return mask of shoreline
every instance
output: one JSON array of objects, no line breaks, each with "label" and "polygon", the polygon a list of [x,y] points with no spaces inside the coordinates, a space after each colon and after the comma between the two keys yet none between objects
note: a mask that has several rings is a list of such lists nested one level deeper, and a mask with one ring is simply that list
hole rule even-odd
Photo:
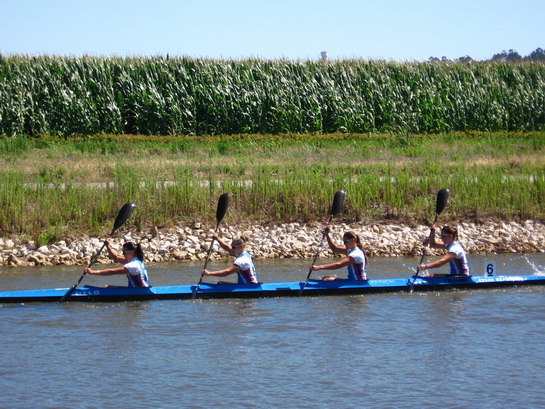
[{"label": "shoreline", "polygon": [[[256,259],[291,258],[312,258],[318,249],[323,235],[323,225],[316,223],[286,223],[271,225],[260,225],[254,224],[220,227],[220,235],[229,241],[242,235],[249,237],[248,250]],[[458,228],[459,240],[470,254],[519,253],[545,252],[545,223],[528,220],[521,223],[517,222],[488,221],[480,224],[463,222],[452,225]],[[145,253],[146,263],[180,261],[196,261],[205,260],[209,249],[214,227],[199,223],[186,226],[135,233],[123,229],[114,236],[113,248],[119,252],[123,242],[128,241],[140,242]],[[96,252],[102,247],[103,237],[83,237],[72,239],[67,238],[56,243],[38,247],[32,242],[22,243],[20,239],[16,238],[0,238],[0,267],[72,265],[87,265]],[[338,223],[333,225],[332,237],[339,242],[344,231],[351,230],[358,234],[369,257],[413,256],[422,255],[423,245],[429,234],[429,227],[423,226],[413,227],[403,224],[390,224]],[[229,259],[229,255],[215,243],[210,260]],[[324,239],[319,257],[334,257]],[[96,263],[111,264],[107,252],[103,251]],[[441,252],[429,249],[428,253],[431,257]]]}]

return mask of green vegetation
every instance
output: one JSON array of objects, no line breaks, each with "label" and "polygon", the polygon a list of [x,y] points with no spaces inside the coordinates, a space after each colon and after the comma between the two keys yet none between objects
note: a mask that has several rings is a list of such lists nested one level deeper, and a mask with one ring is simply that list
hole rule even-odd
[{"label": "green vegetation", "polygon": [[545,109],[545,64],[536,62],[406,63],[352,60],[334,62],[241,60],[221,61],[184,58],[84,58],[0,56],[0,150],[0,235],[18,234],[43,243],[68,235],[104,233],[122,204],[131,200],[139,205],[131,221],[139,229],[212,219],[217,199],[222,192],[233,192],[229,215],[231,222],[322,221],[336,189],[347,190],[346,207],[341,216],[348,220],[425,222],[433,211],[436,191],[444,187],[451,188],[451,216],[475,220],[492,217],[508,220],[545,219]]},{"label": "green vegetation", "polygon": [[197,221],[213,222],[218,196],[225,191],[233,194],[228,215],[230,224],[249,222],[323,221],[336,189],[347,190],[347,199],[339,220],[387,221],[423,223],[433,215],[436,192],[443,187],[451,188],[450,207],[443,218],[479,220],[494,217],[506,220],[545,219],[545,133],[452,133],[440,135],[416,135],[400,134],[378,135],[335,134],[323,135],[250,135],[191,137],[158,137],[102,135],[61,139],[53,137],[27,138],[0,138],[0,235],[18,234],[44,243],[64,236],[106,233],[123,202],[136,202],[138,207],[131,219],[132,228],[145,230],[153,226],[170,226]]},{"label": "green vegetation", "polygon": [[223,61],[182,58],[81,58],[0,56],[0,135],[14,136],[47,134],[60,136],[106,134],[187,135],[276,134],[287,133],[438,133],[458,131],[532,132],[545,130],[545,64],[536,62],[452,63],[401,63],[378,61],[346,60],[337,62],[240,60]]}]

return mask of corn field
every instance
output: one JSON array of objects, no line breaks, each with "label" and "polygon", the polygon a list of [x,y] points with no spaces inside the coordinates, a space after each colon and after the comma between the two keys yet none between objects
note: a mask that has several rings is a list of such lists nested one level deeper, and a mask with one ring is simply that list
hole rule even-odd
[{"label": "corn field", "polygon": [[545,65],[538,63],[401,63],[377,61],[347,60],[337,62],[242,60],[210,60],[183,58],[47,57],[0,56],[0,135],[50,135],[59,136],[105,134],[178,135],[215,135],[349,132],[354,133],[380,133],[403,132],[422,134],[458,131],[537,131],[545,129]]}]

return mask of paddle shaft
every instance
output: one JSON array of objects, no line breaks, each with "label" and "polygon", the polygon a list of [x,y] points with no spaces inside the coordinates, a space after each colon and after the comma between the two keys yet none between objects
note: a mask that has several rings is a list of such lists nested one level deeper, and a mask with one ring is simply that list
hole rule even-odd
[{"label": "paddle shaft", "polygon": [[[447,205],[449,196],[449,189],[445,188],[439,191],[437,195],[435,217],[432,226],[437,222],[438,217],[443,211]],[[418,265],[421,265],[426,255],[427,249],[433,233],[433,230],[430,230],[430,234],[429,234],[428,238],[424,244],[423,254],[422,255],[420,261]],[[416,273],[411,284],[410,289],[410,293],[412,293],[415,281],[419,274],[418,266],[416,269]]]},{"label": "paddle shaft", "polygon": [[[346,191],[340,190],[335,193],[331,209],[330,214],[329,220],[327,226],[330,225],[333,217],[340,212],[346,196]],[[322,248],[323,241],[327,234],[327,227],[325,227],[323,233],[322,238],[319,244],[318,250],[315,254],[311,265],[305,281],[298,294],[298,297],[300,297],[309,279],[312,272],[312,267],[315,263],[320,252]]]},{"label": "paddle shaft", "polygon": [[[88,273],[84,270],[83,274],[81,275],[79,279],[65,294],[61,299],[59,302],[61,303],[65,301],[70,297],[73,292],[81,282],[86,275]],[[106,242],[105,240],[102,246],[93,258],[91,262],[87,267],[88,268],[95,264],[98,259],[99,256],[107,244],[107,240]],[[115,230],[111,232],[110,236],[114,234]]]},{"label": "paddle shaft", "polygon": [[[422,264],[427,252],[427,249],[431,240],[432,234],[433,236],[433,232],[434,231],[430,230],[430,233],[425,243],[425,247],[424,247],[422,256],[418,265]],[[435,224],[437,220],[438,216],[438,214],[436,214],[433,224]],[[417,269],[417,275],[419,271]]]},{"label": "paddle shaft", "polygon": [[[65,294],[64,295],[59,302],[62,302],[72,294],[72,293],[87,274],[87,273],[85,270],[79,279],[76,284],[75,283],[69,291]],[[91,266],[97,262],[98,258],[98,257],[104,248],[109,243],[105,240],[102,246],[98,252],[93,258],[87,268],[91,268]]]},{"label": "paddle shaft", "polygon": [[[211,254],[215,240],[215,238],[213,234],[212,239],[207,255],[203,269],[204,270],[205,270],[210,259]],[[198,283],[194,290],[192,295],[192,299],[195,299],[197,293],[202,283],[204,276],[204,272],[201,272],[201,275]],[[219,224],[219,220],[216,226],[215,231],[216,233],[218,230]]]},{"label": "paddle shaft", "polygon": [[[305,285],[307,283],[312,272],[312,265],[314,265],[321,250],[322,250],[323,242],[327,235],[327,228],[324,228],[322,237],[319,244],[318,248],[313,258],[313,260],[305,281]],[[328,226],[331,223],[333,215],[332,217],[331,215],[328,222]]]},{"label": "paddle shaft", "polygon": [[[125,223],[132,213],[136,205],[133,203],[125,203],[120,210],[114,222],[114,225],[110,236],[113,236],[118,229]],[[63,302],[67,300],[86,275],[85,269],[78,281],[66,292],[59,302]],[[99,256],[104,248],[107,244],[107,241],[105,240],[102,246],[93,258],[87,268],[89,268],[97,261]]]},{"label": "paddle shaft", "polygon": [[[219,232],[218,231],[219,225],[224,217],[227,211],[229,203],[229,193],[224,193],[219,197],[216,212],[216,219],[217,223],[215,229],[215,233]],[[212,239],[201,275],[199,281],[192,294],[192,299],[195,299],[204,277],[204,271],[206,268],[210,258],[215,238],[213,234]]]},{"label": "paddle shaft", "polygon": [[[422,255],[420,261],[418,265],[421,265],[426,255],[428,246],[432,236],[434,230],[430,230],[430,233],[424,245],[424,247]],[[417,266],[416,273],[413,278],[410,289],[410,293],[414,292],[413,291],[415,281],[419,274],[420,270],[419,271]],[[433,224],[435,224],[439,215],[437,212],[434,219]]]},{"label": "paddle shaft", "polygon": [[[300,297],[303,291],[307,284],[312,272],[312,267],[315,263],[319,254],[322,249],[323,242],[327,235],[327,228],[324,228],[322,237],[319,244],[318,248],[313,258],[313,260],[311,266],[309,269],[306,279],[303,285],[298,294],[298,297]],[[328,222],[328,226],[331,222],[333,217],[333,214],[331,214]]]}]

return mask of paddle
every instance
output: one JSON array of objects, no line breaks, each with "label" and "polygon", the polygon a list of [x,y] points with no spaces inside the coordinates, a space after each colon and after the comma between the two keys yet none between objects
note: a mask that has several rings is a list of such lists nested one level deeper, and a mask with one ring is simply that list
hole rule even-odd
[{"label": "paddle", "polygon": [[[216,215],[216,219],[217,223],[215,229],[217,233],[219,225],[226,213],[228,207],[229,201],[229,193],[224,193],[219,197],[218,201]],[[209,248],[208,252],[203,269],[206,269],[208,263],[210,258],[215,238],[216,237],[212,236],[212,241]],[[196,295],[197,294],[203,280],[204,274],[202,271],[201,274],[200,279],[192,294],[192,299],[195,299]]]},{"label": "paddle", "polygon": [[[113,236],[116,231],[127,221],[136,206],[134,203],[127,203],[122,206],[115,220],[113,228],[109,236]],[[67,301],[73,292],[87,274],[85,270],[79,279],[64,295],[59,302],[61,303]],[[103,245],[93,258],[91,262],[87,268],[90,268],[97,260],[102,251],[107,244],[107,241],[104,241]]]},{"label": "paddle", "polygon": [[[328,225],[331,223],[333,217],[339,213],[341,209],[346,195],[345,191],[340,190],[335,193],[331,209],[330,214]],[[303,285],[298,294],[298,297],[300,297],[309,279],[312,272],[312,266],[314,265],[321,250],[323,242],[327,234],[327,228],[324,228],[322,238],[319,244],[318,249],[315,254],[310,268],[309,269],[306,279]]]},{"label": "paddle", "polygon": [[[445,208],[447,204],[449,195],[449,189],[441,189],[438,193],[436,201],[436,208],[435,217],[433,223],[434,225],[436,222],[438,217],[442,212]],[[430,233],[427,239],[424,244],[424,249],[420,261],[418,265],[422,264],[423,260],[426,256],[427,248],[431,239],[432,231]],[[418,276],[419,271],[417,267],[416,273],[411,284],[410,288],[410,292],[412,294],[415,281]]]}]

